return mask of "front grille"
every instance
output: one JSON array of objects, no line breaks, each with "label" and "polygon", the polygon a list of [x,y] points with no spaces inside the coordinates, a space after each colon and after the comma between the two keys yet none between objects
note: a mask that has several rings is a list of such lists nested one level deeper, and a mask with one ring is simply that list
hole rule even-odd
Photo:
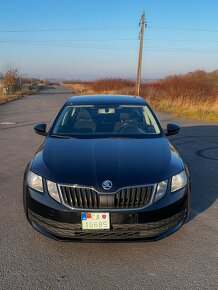
[{"label": "front grille", "polygon": [[154,187],[153,185],[139,187],[133,188],[127,188],[121,189],[115,193],[109,193],[111,194],[104,193],[100,193],[95,190],[91,188],[86,188],[71,186],[61,185],[59,186],[62,199],[64,204],[70,207],[78,209],[108,209],[106,208],[114,209],[129,209],[140,208],[144,207],[149,204],[151,200]]},{"label": "front grille", "polygon": [[64,186],[60,186],[61,192],[63,199],[64,203],[69,206],[75,208],[86,208],[95,209],[99,208],[100,203],[99,194],[95,191],[93,189],[87,188],[72,187]]},{"label": "front grille", "polygon": [[129,188],[128,188],[120,190],[115,194],[114,207],[117,208],[139,208],[144,206],[148,204],[150,200],[153,188],[153,186],[149,186],[145,187]]}]

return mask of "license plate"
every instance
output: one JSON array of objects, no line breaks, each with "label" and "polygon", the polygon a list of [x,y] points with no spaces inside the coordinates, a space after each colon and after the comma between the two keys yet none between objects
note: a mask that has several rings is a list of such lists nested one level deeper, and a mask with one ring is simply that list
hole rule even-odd
[{"label": "license plate", "polygon": [[85,230],[95,230],[110,229],[110,214],[108,213],[101,213],[97,212],[95,213],[91,212],[93,213],[82,213],[81,215],[82,225],[82,229]]}]

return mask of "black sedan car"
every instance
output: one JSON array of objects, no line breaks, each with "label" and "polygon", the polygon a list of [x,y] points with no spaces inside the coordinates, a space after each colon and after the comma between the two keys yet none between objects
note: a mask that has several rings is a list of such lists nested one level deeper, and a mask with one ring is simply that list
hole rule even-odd
[{"label": "black sedan car", "polygon": [[157,118],[145,100],[139,97],[116,95],[92,95],[90,96],[76,96],[69,98],[63,106],[50,129],[46,132],[46,124],[41,123],[34,127],[36,133],[46,136],[46,138],[27,167],[24,176],[24,206],[27,219],[35,229],[44,234],[55,239],[61,240],[78,239],[105,240],[132,239],[157,240],[170,234],[180,228],[187,219],[190,209],[190,180],[188,170],[178,153],[168,140],[166,136],[178,133],[180,127],[174,124],[168,124],[167,129],[163,131]]}]

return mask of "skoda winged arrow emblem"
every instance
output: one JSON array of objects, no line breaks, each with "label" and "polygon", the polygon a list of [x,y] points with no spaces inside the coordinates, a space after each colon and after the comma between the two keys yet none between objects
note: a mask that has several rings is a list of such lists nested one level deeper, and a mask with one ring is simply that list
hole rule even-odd
[{"label": "skoda winged arrow emblem", "polygon": [[103,181],[102,185],[103,189],[108,190],[110,190],[111,189],[113,185],[111,181],[110,180],[107,180]]}]

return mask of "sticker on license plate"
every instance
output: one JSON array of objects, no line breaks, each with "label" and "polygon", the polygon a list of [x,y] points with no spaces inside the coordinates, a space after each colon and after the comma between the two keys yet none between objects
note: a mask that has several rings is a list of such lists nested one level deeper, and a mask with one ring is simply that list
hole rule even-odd
[{"label": "sticker on license plate", "polygon": [[108,213],[101,213],[97,212],[95,213],[82,213],[81,215],[82,225],[82,229],[85,230],[95,230],[110,229],[110,214]]}]

